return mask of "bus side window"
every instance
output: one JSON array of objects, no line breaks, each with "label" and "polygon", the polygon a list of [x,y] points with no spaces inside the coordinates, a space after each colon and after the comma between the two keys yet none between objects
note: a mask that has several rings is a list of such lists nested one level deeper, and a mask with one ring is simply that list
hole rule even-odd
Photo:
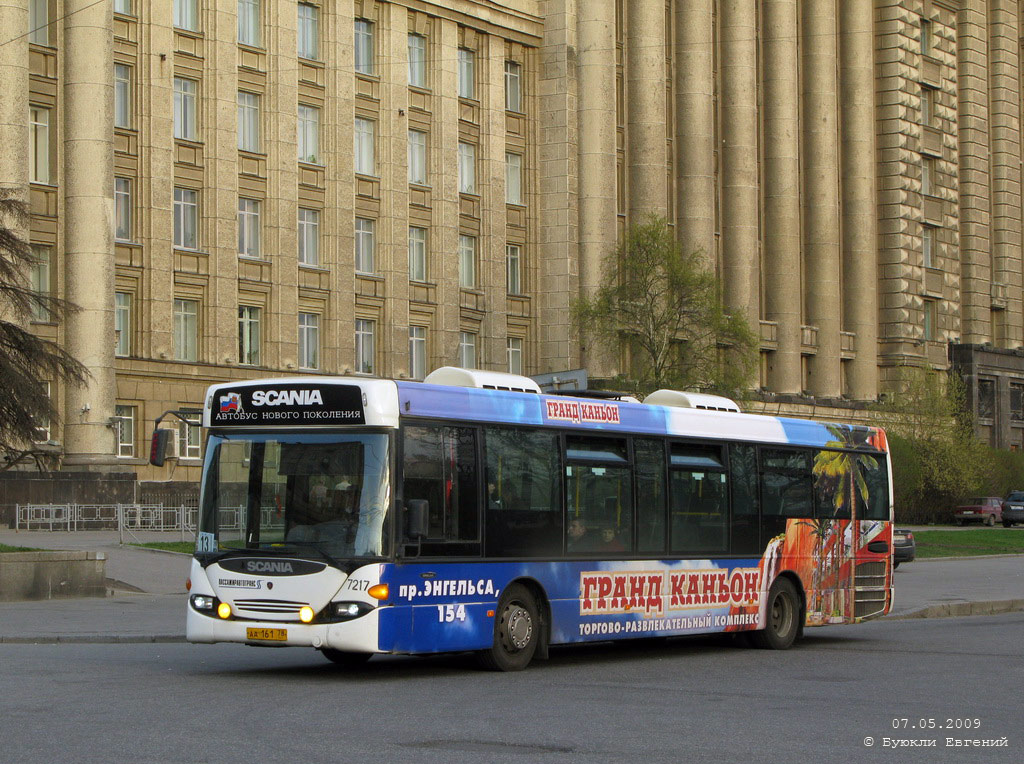
[{"label": "bus side window", "polygon": [[633,549],[633,513],[632,480],[625,439],[595,438],[568,435],[566,439],[566,461],[565,474],[567,506],[567,530],[566,550],[569,555],[603,556],[610,559],[631,553]]},{"label": "bus side window", "polygon": [[745,554],[760,556],[763,550],[759,540],[760,530],[758,491],[757,451],[755,446],[741,444],[732,444],[730,448],[730,461],[732,501],[731,544],[730,550],[732,554]]},{"label": "bus side window", "polygon": [[761,452],[762,466],[762,536],[765,540],[786,531],[786,518],[813,518],[813,490],[808,451],[793,449],[763,448]]},{"label": "bus side window", "polygon": [[728,551],[728,504],[727,477],[721,447],[684,444],[672,444],[671,449],[671,548],[674,553],[689,554],[698,552],[723,553]]},{"label": "bus side window", "polygon": [[490,427],[485,430],[486,473],[485,538],[486,555],[490,557],[531,557],[556,555],[560,553],[562,540],[559,447],[556,433],[523,429]]},{"label": "bus side window", "polygon": [[637,552],[642,553],[663,553],[666,547],[665,510],[666,483],[665,472],[665,449],[662,441],[637,438],[634,442],[635,465],[637,488]]},{"label": "bus side window", "polygon": [[812,470],[813,474],[815,507],[815,517],[825,519],[851,519],[851,504],[857,491],[851,492],[848,484],[843,487],[847,490],[840,490],[840,484],[853,478],[847,471],[856,468],[857,454],[834,450],[820,450],[815,453]]},{"label": "bus side window", "polygon": [[409,426],[404,429],[404,455],[403,500],[407,503],[415,498],[428,502],[427,538],[420,545],[420,554],[479,554],[479,487],[475,429],[462,427],[431,427]]}]

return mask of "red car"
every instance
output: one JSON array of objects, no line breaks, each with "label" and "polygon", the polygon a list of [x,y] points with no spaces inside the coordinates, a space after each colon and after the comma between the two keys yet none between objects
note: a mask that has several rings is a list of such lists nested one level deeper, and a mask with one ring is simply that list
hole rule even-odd
[{"label": "red car", "polygon": [[991,527],[1002,520],[1002,499],[998,497],[979,497],[970,499],[967,503],[956,507],[954,511],[954,521],[960,527],[967,522],[980,522]]}]

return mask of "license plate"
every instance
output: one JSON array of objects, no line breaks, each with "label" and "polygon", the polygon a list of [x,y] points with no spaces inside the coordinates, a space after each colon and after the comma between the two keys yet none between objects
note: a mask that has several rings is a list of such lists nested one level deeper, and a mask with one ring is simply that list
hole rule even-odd
[{"label": "license plate", "polygon": [[894,543],[905,543],[906,541],[906,536],[904,535],[896,535],[894,538]]},{"label": "license plate", "polygon": [[269,641],[287,641],[287,629],[269,628],[247,628],[247,639]]},{"label": "license plate", "polygon": [[963,514],[966,515],[973,515],[974,513],[974,512],[970,510],[963,511]]}]

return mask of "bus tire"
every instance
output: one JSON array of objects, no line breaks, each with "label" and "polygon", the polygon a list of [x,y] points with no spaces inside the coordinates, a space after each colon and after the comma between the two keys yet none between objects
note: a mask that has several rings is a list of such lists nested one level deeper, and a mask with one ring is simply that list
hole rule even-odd
[{"label": "bus tire", "polygon": [[793,583],[787,577],[779,577],[773,584],[768,594],[766,609],[766,628],[749,633],[754,646],[764,649],[784,650],[792,646],[799,631],[799,616],[801,611],[799,598]]},{"label": "bus tire", "polygon": [[534,656],[540,641],[541,623],[535,598],[525,586],[518,584],[513,584],[504,591],[500,599],[495,615],[494,642],[491,648],[478,654],[480,665],[485,669],[500,671],[516,671],[525,669]]},{"label": "bus tire", "polygon": [[338,665],[347,668],[355,668],[364,664],[372,657],[373,653],[351,652],[326,647],[319,650],[325,658]]}]

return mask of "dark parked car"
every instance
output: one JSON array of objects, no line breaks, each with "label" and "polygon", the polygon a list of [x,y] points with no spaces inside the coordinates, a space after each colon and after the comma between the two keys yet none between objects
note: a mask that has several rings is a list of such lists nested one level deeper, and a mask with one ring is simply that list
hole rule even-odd
[{"label": "dark parked car", "polygon": [[968,522],[981,522],[988,526],[993,526],[1002,519],[1002,499],[998,497],[978,497],[969,499],[965,504],[956,507],[954,511],[954,520],[957,525],[961,526]]},{"label": "dark parked car", "polygon": [[916,554],[916,543],[912,532],[908,529],[894,529],[893,539],[894,557],[894,568],[898,568],[901,562],[905,562],[914,561]]},{"label": "dark parked car", "polygon": [[1024,523],[1024,491],[1011,491],[1003,502],[1001,509],[1001,518],[1003,526],[1009,528],[1016,523]]}]

